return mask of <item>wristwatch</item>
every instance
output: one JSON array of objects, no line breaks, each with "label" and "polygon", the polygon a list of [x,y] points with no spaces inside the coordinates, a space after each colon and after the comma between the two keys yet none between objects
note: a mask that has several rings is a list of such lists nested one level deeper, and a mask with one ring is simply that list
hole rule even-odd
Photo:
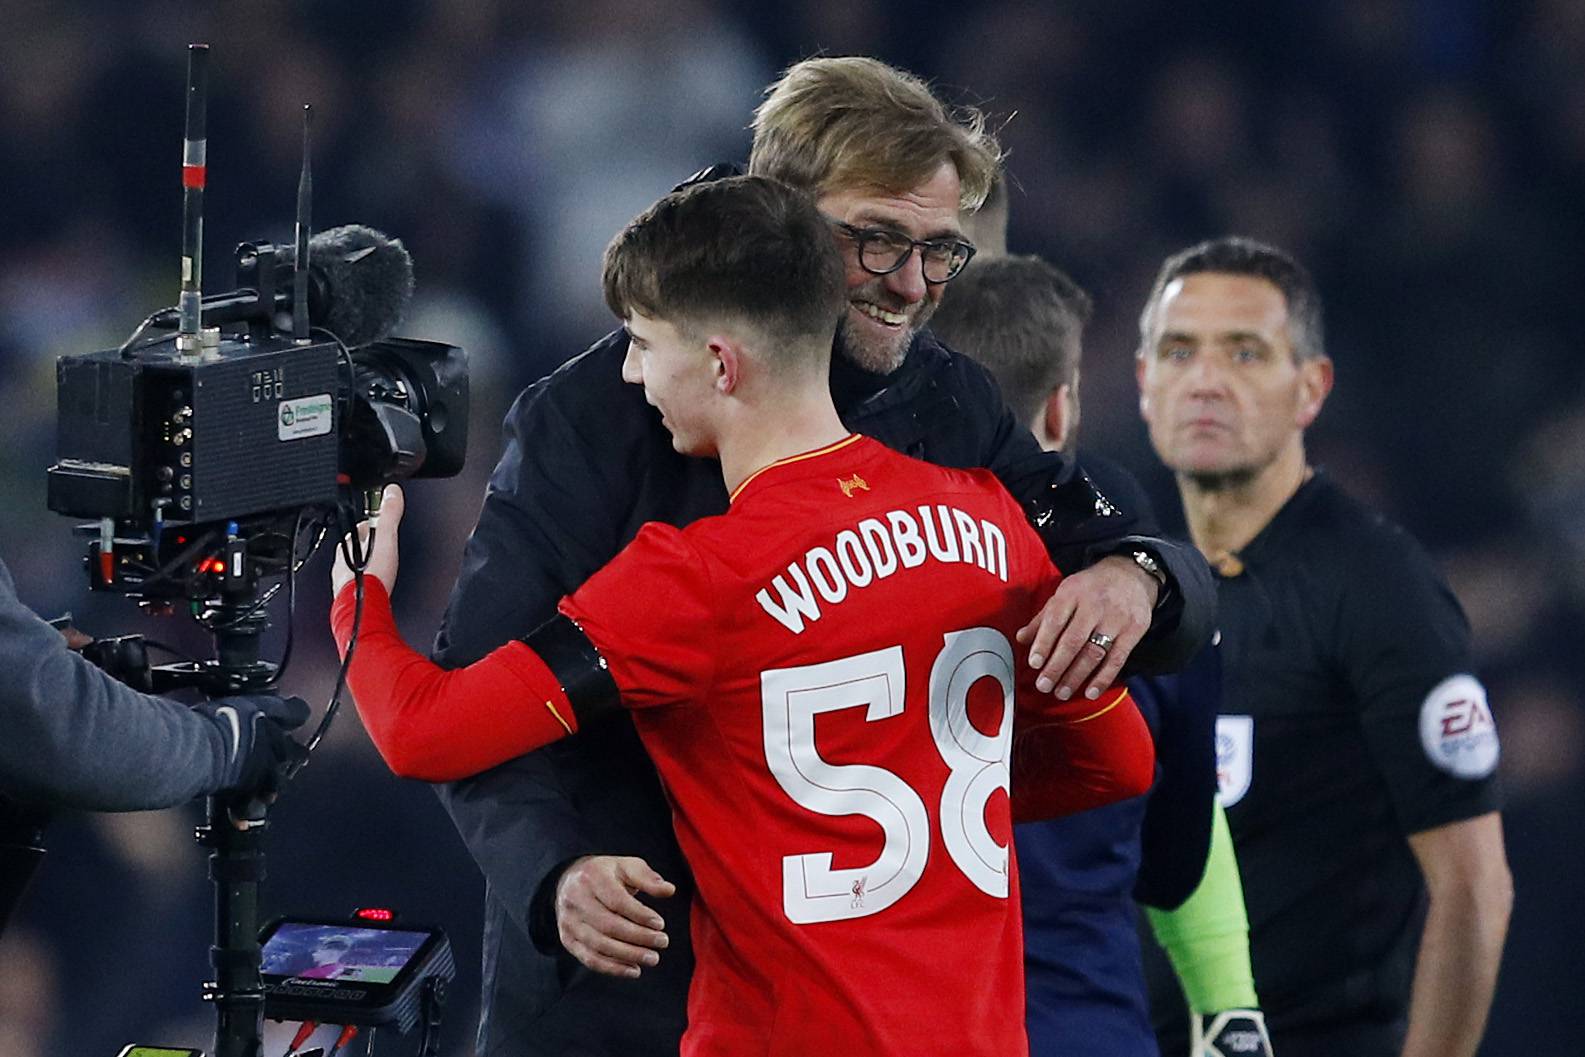
[{"label": "wristwatch", "polygon": [[1168,576],[1155,557],[1145,549],[1133,549],[1129,555],[1134,563],[1154,579],[1164,589],[1168,586]]},{"label": "wristwatch", "polygon": [[1155,556],[1148,551],[1141,548],[1136,548],[1127,552],[1132,561],[1158,583],[1159,588],[1153,611],[1159,611],[1171,594],[1171,588],[1167,574]]}]

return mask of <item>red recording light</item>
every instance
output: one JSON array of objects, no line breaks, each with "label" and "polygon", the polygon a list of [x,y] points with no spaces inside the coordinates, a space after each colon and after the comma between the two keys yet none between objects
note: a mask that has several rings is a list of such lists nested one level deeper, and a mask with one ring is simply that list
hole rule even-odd
[{"label": "red recording light", "polygon": [[373,907],[367,907],[354,910],[354,917],[365,920],[385,922],[393,921],[396,916],[395,912],[389,908]]}]

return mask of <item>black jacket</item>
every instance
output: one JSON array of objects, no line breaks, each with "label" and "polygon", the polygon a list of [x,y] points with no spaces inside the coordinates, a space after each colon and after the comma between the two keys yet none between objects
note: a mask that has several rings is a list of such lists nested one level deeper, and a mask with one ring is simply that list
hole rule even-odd
[{"label": "black jacket", "polygon": [[[686,912],[692,891],[659,782],[627,717],[618,716],[519,760],[442,789],[442,798],[487,879],[480,1054],[597,1054],[621,1057],[676,1053],[691,962]],[[682,526],[728,508],[717,462],[680,456],[640,389],[619,379],[626,338],[617,331],[524,392],[506,416],[507,445],[492,479],[438,638],[434,658],[447,668],[465,665],[551,617],[557,603],[609,560],[650,520]],[[900,369],[885,377],[867,374],[835,356],[831,390],[846,425],[907,454],[952,467],[989,467],[1030,510],[1060,569],[1077,569],[1134,534],[1153,535],[1155,525],[1108,504],[1065,456],[1043,452],[1010,415],[984,368],[948,350],[927,333],[916,339]],[[678,886],[678,895],[660,907],[672,945],[639,982],[599,976],[582,969],[557,944],[549,897],[564,864],[585,854],[636,855]],[[1152,539],[1150,547],[1167,568],[1176,587],[1129,671],[1173,671],[1210,636],[1215,596],[1204,562],[1188,547]]]}]

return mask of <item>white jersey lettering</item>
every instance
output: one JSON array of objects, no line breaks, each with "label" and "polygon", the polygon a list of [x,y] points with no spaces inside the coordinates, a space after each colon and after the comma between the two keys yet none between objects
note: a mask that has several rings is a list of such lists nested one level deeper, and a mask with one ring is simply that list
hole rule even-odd
[{"label": "white jersey lettering", "polygon": [[842,576],[835,558],[827,548],[815,547],[808,552],[805,558],[810,576],[817,590],[827,602],[835,604],[845,600],[847,593],[847,582]]},{"label": "white jersey lettering", "polygon": [[852,587],[859,588],[867,586],[873,580],[873,571],[870,561],[856,532],[845,529],[838,533],[836,541],[836,555],[843,574]]},{"label": "white jersey lettering", "polygon": [[903,511],[890,511],[886,516],[892,528],[901,562],[904,568],[916,568],[926,560],[926,548],[920,534],[918,525],[911,515]]},{"label": "white jersey lettering", "polygon": [[801,634],[804,629],[804,620],[814,621],[819,619],[820,611],[807,577],[797,564],[792,564],[787,571],[798,584],[796,593],[788,584],[786,579],[780,575],[774,576],[771,586],[775,588],[780,596],[780,605],[772,600],[767,589],[762,588],[755,598],[766,612],[795,634]]},{"label": "white jersey lettering", "polygon": [[919,511],[930,553],[935,559],[944,563],[956,563],[959,559],[959,549],[957,537],[952,533],[952,519],[945,505],[937,507],[940,513],[940,521],[937,522],[928,506],[920,506]]},{"label": "white jersey lettering", "polygon": [[1006,539],[1000,528],[993,522],[986,520],[980,522],[987,562],[986,569],[1004,582],[1008,582],[1007,553]]},{"label": "white jersey lettering", "polygon": [[884,525],[873,517],[859,522],[858,530],[870,558],[876,579],[882,579],[893,574],[898,569],[898,560],[891,536]]},{"label": "white jersey lettering", "polygon": [[830,546],[814,546],[756,593],[756,600],[769,616],[796,635],[821,616],[821,602],[837,606],[853,592],[902,571],[918,568],[930,561],[972,565],[1007,583],[1009,578],[1006,535],[1001,526],[945,504],[919,506],[915,511],[888,510],[884,521],[871,517],[836,532]]},{"label": "white jersey lettering", "polygon": [[962,511],[953,509],[951,513],[961,539],[961,547],[962,561],[967,564],[973,564],[986,569],[985,554],[981,545],[979,528],[974,519]]}]

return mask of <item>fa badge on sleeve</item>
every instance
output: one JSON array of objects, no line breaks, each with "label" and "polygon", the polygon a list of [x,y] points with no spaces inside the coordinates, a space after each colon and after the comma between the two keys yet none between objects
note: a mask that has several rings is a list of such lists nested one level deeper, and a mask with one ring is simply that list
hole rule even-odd
[{"label": "fa badge on sleeve", "polygon": [[1253,732],[1254,717],[1246,715],[1219,715],[1216,720],[1215,733],[1215,752],[1219,802],[1223,808],[1228,808],[1239,802],[1249,790],[1252,778]]},{"label": "fa badge on sleeve", "polygon": [[1431,762],[1443,771],[1463,779],[1484,779],[1495,769],[1499,756],[1499,742],[1484,686],[1470,674],[1459,674],[1448,678],[1431,690],[1422,705],[1419,720],[1419,730],[1423,748]]}]

